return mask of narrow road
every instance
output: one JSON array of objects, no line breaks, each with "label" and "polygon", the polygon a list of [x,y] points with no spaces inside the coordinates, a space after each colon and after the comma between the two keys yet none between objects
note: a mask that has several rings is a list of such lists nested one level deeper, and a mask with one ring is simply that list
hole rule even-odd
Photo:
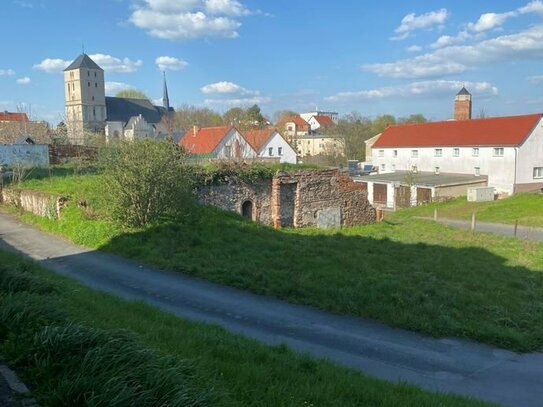
[{"label": "narrow road", "polygon": [[243,334],[269,344],[284,343],[296,350],[327,359],[377,377],[395,382],[402,381],[419,385],[427,389],[457,393],[512,406],[541,407],[543,398],[543,353],[518,354],[469,341],[447,338],[439,339],[429,338],[416,333],[388,327],[365,319],[330,314],[310,307],[289,304],[272,298],[260,296],[182,275],[153,268],[113,255],[83,248],[42,232],[0,212],[0,247],[19,251],[60,274],[78,279],[87,285],[125,298],[143,300],[160,308],[186,318],[217,324],[230,331]]},{"label": "narrow road", "polygon": [[[476,232],[484,232],[513,237],[515,236],[514,225],[497,223],[483,222],[476,221],[475,228]],[[543,241],[543,228],[524,226],[519,225],[517,229],[517,233],[516,237],[520,239],[527,239]],[[471,221],[467,220],[462,220],[443,218],[438,218],[438,222],[451,226],[466,229],[471,229]],[[426,217],[423,219],[433,220],[433,218]]]}]

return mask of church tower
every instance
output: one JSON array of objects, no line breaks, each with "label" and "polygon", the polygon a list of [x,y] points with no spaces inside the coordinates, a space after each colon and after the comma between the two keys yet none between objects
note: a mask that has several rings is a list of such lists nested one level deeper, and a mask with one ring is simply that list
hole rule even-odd
[{"label": "church tower", "polygon": [[87,55],[83,53],[68,66],[64,71],[66,110],[66,122],[69,140],[74,144],[83,144],[85,140],[85,132],[101,132],[105,128],[106,113],[104,71]]},{"label": "church tower", "polygon": [[166,110],[166,113],[168,113],[170,109],[170,106],[168,92],[166,80],[166,75],[164,71],[163,73],[163,101],[163,106]]},{"label": "church tower", "polygon": [[467,91],[464,86],[457,94],[454,101],[454,120],[468,120],[472,118],[472,98],[471,94]]}]

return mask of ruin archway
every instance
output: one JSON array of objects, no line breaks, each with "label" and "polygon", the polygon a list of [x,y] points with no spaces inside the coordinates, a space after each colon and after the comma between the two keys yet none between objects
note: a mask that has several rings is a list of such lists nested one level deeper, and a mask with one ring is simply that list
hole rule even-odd
[{"label": "ruin archway", "polygon": [[247,200],[243,202],[242,207],[242,216],[252,220],[254,219],[253,216],[253,208],[254,206],[252,201],[251,200]]}]

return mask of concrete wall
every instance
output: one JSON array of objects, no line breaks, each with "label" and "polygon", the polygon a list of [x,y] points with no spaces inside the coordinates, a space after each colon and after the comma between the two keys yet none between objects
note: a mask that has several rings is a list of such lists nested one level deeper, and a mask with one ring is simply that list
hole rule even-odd
[{"label": "concrete wall", "polygon": [[206,186],[199,189],[198,194],[198,202],[236,212],[241,214],[243,203],[250,200],[253,204],[253,220],[276,227],[286,226],[301,227],[332,227],[351,226],[375,222],[375,210],[369,203],[363,185],[354,183],[348,175],[337,170],[330,170],[320,171],[309,170],[297,172],[280,172],[270,180],[265,180],[252,184],[231,184],[215,186]]},{"label": "concrete wall", "polygon": [[44,167],[49,165],[49,153],[47,145],[30,145],[22,144],[20,145],[0,145],[0,165],[6,165],[10,166],[15,165],[21,165],[25,167]]},{"label": "concrete wall", "polygon": [[25,211],[30,212],[36,215],[53,219],[58,219],[60,216],[60,212],[67,199],[63,197],[45,192],[39,191],[12,189],[13,188],[5,188],[0,191],[0,203],[13,205]]}]

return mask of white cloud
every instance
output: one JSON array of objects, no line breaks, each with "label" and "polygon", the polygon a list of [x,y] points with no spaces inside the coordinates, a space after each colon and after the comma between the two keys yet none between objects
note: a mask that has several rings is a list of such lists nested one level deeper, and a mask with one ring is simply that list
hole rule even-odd
[{"label": "white cloud", "polygon": [[543,14],[543,2],[540,0],[534,0],[524,6],[514,10],[502,13],[498,13],[490,12],[482,14],[476,22],[467,24],[468,29],[475,32],[482,32],[499,28],[509,19],[513,17],[517,17],[521,15],[534,13]]},{"label": "white cloud", "polygon": [[239,85],[232,82],[225,81],[221,81],[203,86],[200,90],[205,94],[229,94],[252,95],[258,95],[259,93],[258,91],[254,91],[244,88]]},{"label": "white cloud", "polygon": [[149,35],[159,38],[173,40],[192,39],[206,37],[214,37],[235,38],[239,36],[237,31],[242,24],[237,20],[252,13],[242,3],[236,0],[145,0],[143,4],[137,2],[129,19],[134,25],[147,31]]},{"label": "white cloud", "polygon": [[12,69],[0,69],[0,76],[12,76],[16,74],[16,72]]},{"label": "white cloud", "polygon": [[456,36],[444,35],[440,36],[434,43],[429,46],[434,49],[435,49],[449,46],[467,41],[469,39],[474,38],[474,36],[466,31],[460,31]]},{"label": "white cloud", "polygon": [[534,84],[538,84],[543,83],[543,75],[537,75],[533,76],[530,76],[526,78],[528,81]]},{"label": "white cloud", "polygon": [[400,26],[395,29],[396,36],[390,38],[396,40],[401,40],[409,37],[412,32],[421,29],[429,29],[435,26],[442,27],[449,15],[448,11],[444,7],[442,9],[425,13],[420,15],[413,13],[407,14],[402,20]]},{"label": "white cloud", "polygon": [[423,47],[418,45],[413,45],[408,47],[405,49],[409,52],[411,52],[415,53],[419,52],[423,50]]},{"label": "white cloud", "polygon": [[111,95],[115,94],[120,91],[122,90],[129,89],[133,89],[134,87],[130,85],[123,82],[110,82],[106,81],[105,84],[105,90],[106,94]]},{"label": "white cloud", "polygon": [[255,97],[242,98],[220,99],[205,99],[204,104],[208,105],[228,107],[242,107],[251,106],[255,104],[262,105],[269,103],[272,99],[268,97],[255,96]]},{"label": "white cloud", "polygon": [[92,60],[97,63],[100,67],[106,71],[111,72],[117,72],[128,73],[135,72],[143,64],[142,60],[137,60],[133,61],[126,57],[121,59],[114,57],[110,55],[98,53],[99,54],[95,54],[89,55]]},{"label": "white cloud", "polygon": [[27,85],[31,83],[31,79],[28,77],[24,77],[16,79],[16,83],[19,84],[23,85]]},{"label": "white cloud", "polygon": [[421,78],[451,74],[457,74],[480,65],[495,63],[506,61],[538,59],[543,58],[543,26],[538,26],[513,34],[500,36],[495,38],[481,41],[472,45],[460,45],[444,47],[429,53],[410,58],[388,63],[364,64],[363,69],[382,76],[398,78]]},{"label": "white cloud", "polygon": [[189,64],[185,61],[174,57],[168,56],[161,56],[156,59],[155,62],[158,67],[161,71],[176,71],[184,69]]},{"label": "white cloud", "polygon": [[67,60],[52,58],[46,58],[40,63],[33,66],[34,69],[38,69],[50,73],[56,73],[61,72],[72,62]]},{"label": "white cloud", "polygon": [[357,101],[368,101],[381,99],[406,97],[448,95],[455,94],[462,86],[466,86],[472,94],[482,97],[494,96],[498,94],[498,89],[487,82],[464,82],[448,80],[433,80],[429,81],[423,81],[415,82],[405,85],[384,87],[368,90],[341,92],[329,97],[325,98],[326,101],[334,103],[341,103]]}]

